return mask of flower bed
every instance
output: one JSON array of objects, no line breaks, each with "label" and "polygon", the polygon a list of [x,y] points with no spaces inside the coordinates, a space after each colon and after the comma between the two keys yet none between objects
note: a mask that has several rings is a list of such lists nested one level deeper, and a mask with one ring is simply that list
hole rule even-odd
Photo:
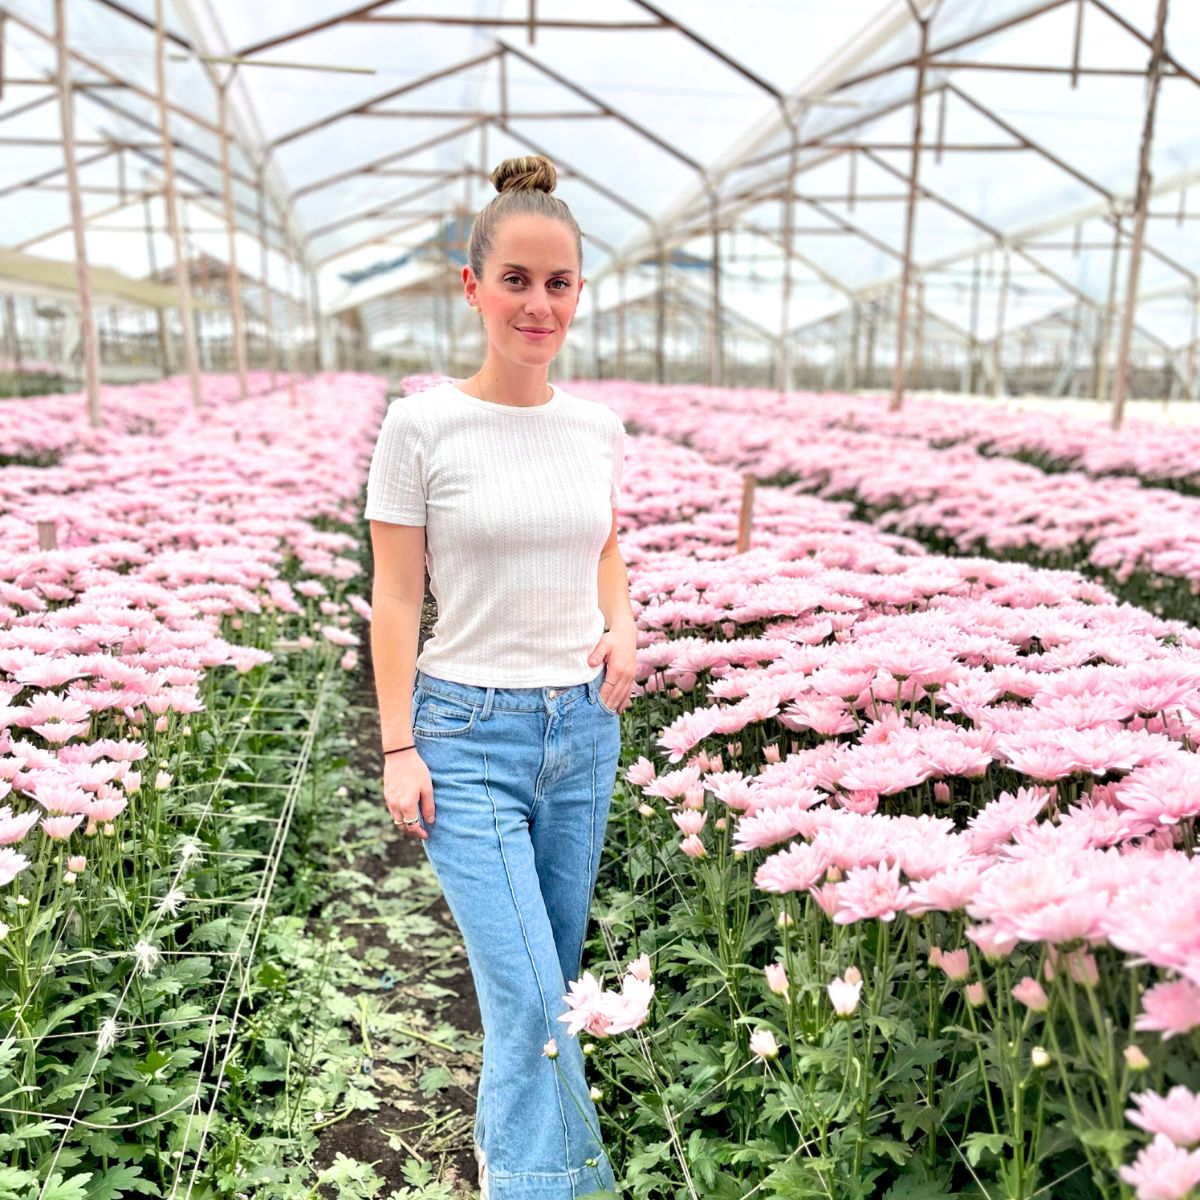
[{"label": "flower bed", "polygon": [[759,479],[828,497],[853,500],[858,517],[917,538],[936,552],[1000,557],[1039,565],[1088,571],[1124,598],[1163,615],[1194,620],[1200,608],[1200,498],[1143,486],[1134,478],[1095,479],[1078,472],[1048,474],[1031,465],[983,455],[968,445],[939,450],[915,440],[828,426],[793,409],[768,406],[765,394],[606,383],[580,386],[581,392],[610,402],[632,429],[678,439],[719,464],[754,473]]},{"label": "flower bed", "polygon": [[[924,556],[805,498],[763,486],[757,494],[754,550],[733,555],[741,478],[662,438],[632,436],[623,489],[623,543],[639,630],[639,695],[624,718],[627,767],[610,827],[585,975],[571,986],[563,1036],[578,1032],[595,1074],[605,1136],[631,1195],[904,1197],[1185,1196],[1200,1177],[1194,1067],[1200,1014],[1200,874],[1192,851],[1200,791],[1200,631],[1125,604],[1082,575],[984,559]],[[714,444],[737,445],[744,428],[706,415]],[[656,411],[640,427],[671,424]]]},{"label": "flower bed", "polygon": [[[355,555],[358,498],[383,407],[383,380],[345,374],[323,377],[240,404],[214,383],[198,413],[185,402],[185,381],[162,384],[151,409],[146,387],[105,395],[112,429],[91,431],[78,397],[53,445],[56,466],[6,466],[0,473],[0,536],[8,551],[0,566],[0,1029],[1,1194],[32,1198],[44,1184],[54,1196],[214,1193],[207,1151],[224,1123],[223,1106],[254,1090],[257,1048],[238,1039],[239,1019],[271,998],[286,976],[262,968],[256,955],[287,838],[318,818],[320,738],[340,673],[355,663],[353,618],[370,610],[349,586],[361,569]],[[37,522],[53,523],[58,546],[38,549]],[[36,413],[38,401],[12,401],[5,410]]]}]

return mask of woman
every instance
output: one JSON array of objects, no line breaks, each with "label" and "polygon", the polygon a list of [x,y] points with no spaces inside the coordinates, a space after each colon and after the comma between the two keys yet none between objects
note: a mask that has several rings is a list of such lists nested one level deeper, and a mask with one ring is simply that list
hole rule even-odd
[{"label": "woman", "polygon": [[[374,555],[372,646],[385,755],[384,796],[395,824],[421,840],[462,934],[482,1014],[485,1050],[473,1132],[484,1200],[565,1200],[616,1187],[590,1099],[578,1039],[564,1035],[567,983],[581,975],[582,950],[620,750],[620,721],[634,678],[636,643],[626,570],[616,545],[618,493],[625,431],[614,411],[548,384],[548,368],[563,342],[582,290],[580,229],[565,204],[551,194],[557,178],[550,160],[540,156],[507,160],[491,176],[499,193],[475,218],[463,279],[466,301],[480,313],[487,338],[486,359],[477,374],[391,403],[369,469],[367,505]],[[416,656],[426,561],[439,616],[432,635]],[[543,1050],[556,1038],[556,1060]]]}]

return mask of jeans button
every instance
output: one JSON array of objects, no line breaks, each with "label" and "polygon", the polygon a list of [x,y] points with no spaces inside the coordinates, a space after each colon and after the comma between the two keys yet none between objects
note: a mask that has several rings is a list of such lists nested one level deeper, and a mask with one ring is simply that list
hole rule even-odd
[{"label": "jeans button", "polygon": [[550,698],[555,698],[558,694],[558,689],[550,689],[549,694]]}]

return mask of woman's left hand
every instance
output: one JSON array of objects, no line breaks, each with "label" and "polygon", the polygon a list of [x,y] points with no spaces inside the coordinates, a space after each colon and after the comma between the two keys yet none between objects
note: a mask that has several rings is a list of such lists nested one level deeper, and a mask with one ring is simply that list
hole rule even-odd
[{"label": "woman's left hand", "polygon": [[628,631],[610,630],[604,633],[588,657],[589,665],[598,668],[602,662],[606,664],[605,677],[600,689],[604,702],[609,708],[622,714],[629,702],[636,671],[636,631],[631,627]]}]

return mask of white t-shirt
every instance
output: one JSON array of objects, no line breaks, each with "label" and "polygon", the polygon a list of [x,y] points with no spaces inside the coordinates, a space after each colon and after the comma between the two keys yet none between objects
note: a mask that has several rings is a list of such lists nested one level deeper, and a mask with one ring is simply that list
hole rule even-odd
[{"label": "white t-shirt", "polygon": [[598,600],[598,561],[611,528],[623,463],[625,428],[613,409],[553,387],[552,399],[534,407],[518,407],[477,399],[448,382],[391,402],[379,433],[368,475],[366,519],[426,527],[426,559],[439,618],[416,660],[417,667],[431,676],[479,686],[514,687],[567,686],[585,682],[599,673],[586,660],[605,628]]}]

